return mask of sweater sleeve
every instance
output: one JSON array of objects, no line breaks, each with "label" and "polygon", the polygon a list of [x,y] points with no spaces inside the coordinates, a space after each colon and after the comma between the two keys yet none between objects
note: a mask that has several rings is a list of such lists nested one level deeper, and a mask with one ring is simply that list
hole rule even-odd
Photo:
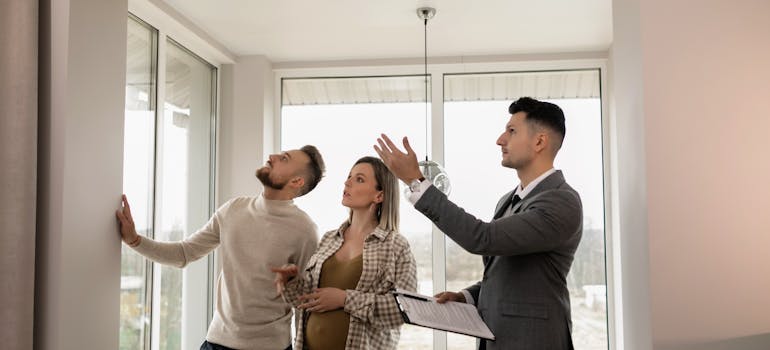
[{"label": "sweater sleeve", "polygon": [[143,236],[139,245],[133,248],[136,252],[149,259],[155,262],[180,268],[184,267],[188,264],[205,256],[217,247],[220,241],[220,232],[222,217],[230,202],[224,205],[213,215],[205,226],[193,234],[180,241],[172,242],[157,241]]},{"label": "sweater sleeve", "polygon": [[[355,290],[347,290],[347,296],[345,301],[344,310],[353,317],[357,318],[375,328],[395,328],[401,326],[404,322],[397,305],[395,299],[389,290],[379,292],[366,292]],[[406,290],[412,292],[416,291],[417,284],[416,271],[416,262],[407,241],[403,239],[402,244],[397,245],[395,264],[395,272],[393,288]]]},{"label": "sweater sleeve", "polygon": [[295,255],[290,262],[297,265],[301,269],[308,266],[307,265],[310,259],[315,253],[317,249],[319,244],[318,237],[318,229],[316,225],[311,222],[311,226],[309,229],[307,234],[294,255]]}]

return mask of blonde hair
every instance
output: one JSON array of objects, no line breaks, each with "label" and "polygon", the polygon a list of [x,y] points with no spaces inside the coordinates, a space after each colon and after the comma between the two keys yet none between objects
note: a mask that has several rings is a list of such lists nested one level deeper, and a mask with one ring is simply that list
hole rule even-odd
[{"label": "blonde hair", "polygon": [[[398,180],[394,175],[379,158],[367,156],[361,158],[354,163],[354,166],[363,163],[370,164],[373,169],[375,179],[377,183],[376,187],[378,191],[383,191],[383,201],[378,204],[376,215],[379,228],[385,231],[399,231],[399,203],[400,197]],[[352,210],[350,210],[347,222],[349,225],[352,219]]]}]

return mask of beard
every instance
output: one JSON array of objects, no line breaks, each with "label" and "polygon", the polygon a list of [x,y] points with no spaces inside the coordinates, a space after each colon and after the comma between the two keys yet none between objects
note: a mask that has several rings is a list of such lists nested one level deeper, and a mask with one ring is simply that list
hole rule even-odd
[{"label": "beard", "polygon": [[274,181],[270,178],[270,168],[264,167],[257,170],[256,176],[264,186],[277,190],[282,190],[286,185],[289,181],[285,181],[282,183]]}]

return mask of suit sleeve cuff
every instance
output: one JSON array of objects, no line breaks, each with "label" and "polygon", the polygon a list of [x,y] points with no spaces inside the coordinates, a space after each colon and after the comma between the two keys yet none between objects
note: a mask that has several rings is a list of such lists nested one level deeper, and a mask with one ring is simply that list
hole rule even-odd
[{"label": "suit sleeve cuff", "polygon": [[428,179],[424,179],[420,184],[419,188],[415,191],[410,194],[408,198],[409,202],[413,204],[413,205],[416,204],[425,192],[432,184]]},{"label": "suit sleeve cuff", "polygon": [[465,290],[462,290],[460,291],[464,296],[467,304],[475,305],[475,301],[473,297],[469,291]]}]

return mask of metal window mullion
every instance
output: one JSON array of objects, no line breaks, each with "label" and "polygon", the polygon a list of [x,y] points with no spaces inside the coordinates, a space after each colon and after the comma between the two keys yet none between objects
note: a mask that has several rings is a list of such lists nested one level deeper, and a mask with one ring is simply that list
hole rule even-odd
[{"label": "metal window mullion", "polygon": [[[159,211],[163,209],[160,204],[162,199],[161,192],[158,185],[161,181],[163,175],[162,170],[163,159],[162,155],[163,149],[162,145],[163,125],[163,121],[165,113],[166,65],[166,48],[167,40],[165,33],[159,31],[157,43],[157,100],[155,124],[155,165],[154,170],[155,176],[153,196],[153,215],[153,238],[155,238],[155,234],[160,226],[160,218]],[[151,262],[151,281],[149,286],[151,291],[150,328],[149,336],[146,342],[149,342],[149,349],[155,350],[159,349],[159,342],[160,312],[152,312],[155,310],[160,310],[160,297],[161,293],[160,288],[160,272],[156,273],[156,267],[160,268],[159,264]]]},{"label": "metal window mullion", "polygon": [[[148,102],[150,105],[150,110],[154,112],[155,122],[153,126],[153,135],[152,156],[151,161],[153,164],[152,174],[149,181],[152,201],[149,202],[150,221],[146,235],[150,238],[155,238],[155,200],[156,182],[155,171],[157,128],[159,80],[158,71],[159,56],[158,47],[159,31],[134,15],[129,12],[129,17],[148,27],[152,31],[150,46],[151,44],[151,77],[153,86],[148,97]],[[152,309],[153,295],[153,280],[154,276],[153,263],[150,259],[145,259],[144,294],[144,301],[142,319],[142,340],[141,349],[149,349],[151,346],[152,326],[151,322],[153,313]]]},{"label": "metal window mullion", "polygon": [[609,350],[622,349],[624,345],[622,333],[622,289],[620,271],[620,256],[615,252],[620,252],[615,225],[613,210],[614,205],[613,188],[613,161],[612,118],[609,112],[608,93],[606,87],[607,74],[606,64],[601,64],[598,69],[599,75],[599,92],[601,115],[602,139],[603,190],[604,200],[604,240],[605,248],[604,253],[607,318],[607,343]]},{"label": "metal window mullion", "polygon": [[[212,92],[211,96],[212,100],[211,108],[210,131],[210,167],[209,208],[208,212],[211,217],[216,207],[216,188],[217,150],[218,111],[219,109],[218,99],[219,93],[219,71],[217,67],[212,67]],[[213,317],[213,311],[215,287],[214,278],[216,275],[216,250],[208,255],[207,297],[206,312],[206,324],[210,324]]]},{"label": "metal window mullion", "polygon": [[[441,164],[444,164],[444,132],[443,109],[444,100],[443,93],[443,73],[439,71],[432,71],[430,79],[430,87],[431,95],[430,99],[431,107],[431,114],[429,126],[430,130],[430,149],[431,159]],[[446,239],[444,233],[432,224],[432,244],[433,282],[434,294],[446,290]],[[434,330],[433,335],[434,340],[433,345],[433,350],[446,350],[447,346],[447,337],[446,332]]]}]

